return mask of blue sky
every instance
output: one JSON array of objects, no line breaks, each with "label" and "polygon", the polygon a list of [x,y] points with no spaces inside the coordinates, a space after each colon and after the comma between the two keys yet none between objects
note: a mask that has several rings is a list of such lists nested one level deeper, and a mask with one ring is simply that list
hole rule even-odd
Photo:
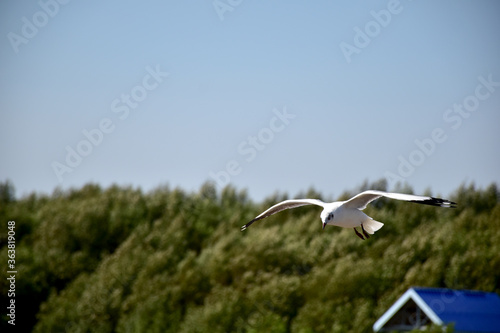
[{"label": "blue sky", "polygon": [[12,179],[18,197],[36,191],[50,194],[57,186],[65,189],[91,182],[139,186],[147,191],[165,183],[196,191],[206,180],[215,180],[220,188],[229,182],[259,200],[278,191],[294,195],[311,187],[333,198],[367,180],[388,179],[391,188],[401,179],[420,192],[430,188],[434,194],[447,195],[464,182],[475,182],[478,187],[500,182],[500,19],[500,4],[495,1],[284,1],[260,2],[243,0],[199,1],[66,1],[49,0],[20,2],[9,0],[0,4],[0,180]]}]

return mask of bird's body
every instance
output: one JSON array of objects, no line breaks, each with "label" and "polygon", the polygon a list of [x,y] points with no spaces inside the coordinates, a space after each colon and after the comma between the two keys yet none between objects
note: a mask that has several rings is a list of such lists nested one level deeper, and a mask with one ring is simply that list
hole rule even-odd
[{"label": "bird's body", "polygon": [[334,218],[327,222],[327,225],[340,226],[338,227],[350,228],[359,227],[363,224],[365,224],[373,220],[359,209],[351,208],[345,206],[340,203],[336,203],[336,205],[326,206],[325,209],[325,213],[328,214],[330,213],[333,214]]},{"label": "bird's body", "polygon": [[[323,207],[320,217],[323,224],[323,230],[327,224],[347,228],[353,228],[357,236],[362,239],[369,238],[369,234],[373,234],[385,224],[374,220],[362,212],[370,202],[380,197],[385,197],[400,200],[429,205],[445,207],[455,207],[455,203],[447,200],[426,196],[420,196],[371,190],[363,192],[346,201],[341,201],[329,203],[325,203],[320,200],[314,199],[300,199],[286,200],[275,205],[270,208],[242,227],[242,231],[256,221],[264,218],[286,209],[293,208],[305,205],[317,205]],[[363,235],[355,228],[361,227]]]}]

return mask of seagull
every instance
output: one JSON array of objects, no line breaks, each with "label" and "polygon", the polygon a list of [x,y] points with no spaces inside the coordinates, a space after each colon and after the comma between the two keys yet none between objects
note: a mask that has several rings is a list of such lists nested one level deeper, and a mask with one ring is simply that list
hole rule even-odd
[{"label": "seagull", "polygon": [[[326,225],[332,225],[347,228],[353,228],[357,236],[364,240],[368,238],[382,227],[384,224],[374,220],[362,212],[367,206],[371,202],[381,197],[385,197],[393,199],[407,201],[416,203],[449,208],[456,208],[456,203],[448,200],[426,196],[396,193],[392,193],[374,190],[369,190],[358,194],[347,201],[341,201],[326,203],[317,199],[295,199],[283,201],[271,207],[240,228],[243,231],[256,221],[260,220],[279,212],[288,209],[308,205],[315,205],[323,207],[320,217],[322,222],[323,231]],[[362,235],[356,228],[361,226]]]}]

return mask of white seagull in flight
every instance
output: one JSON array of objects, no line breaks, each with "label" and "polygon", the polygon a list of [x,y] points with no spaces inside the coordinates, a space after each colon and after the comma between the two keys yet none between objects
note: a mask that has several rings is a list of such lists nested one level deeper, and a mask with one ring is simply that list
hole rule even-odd
[{"label": "white seagull in flight", "polygon": [[[374,220],[362,212],[369,203],[381,197],[385,197],[398,200],[408,201],[421,204],[451,208],[456,208],[456,203],[443,199],[426,196],[421,196],[406,194],[394,193],[372,190],[368,190],[357,195],[346,201],[342,201],[327,203],[317,199],[298,199],[286,200],[273,206],[262,213],[248,223],[241,227],[241,232],[253,223],[276,213],[287,209],[307,205],[317,205],[324,208],[320,216],[324,229],[326,225],[333,225],[346,228],[353,228],[357,236],[363,240],[370,237],[369,234],[373,234],[381,228],[384,224]],[[355,228],[360,227],[365,237]]]}]

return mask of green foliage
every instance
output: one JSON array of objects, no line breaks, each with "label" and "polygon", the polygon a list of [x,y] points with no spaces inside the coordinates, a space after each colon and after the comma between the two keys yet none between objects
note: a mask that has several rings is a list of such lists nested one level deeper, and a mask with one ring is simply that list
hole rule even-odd
[{"label": "green foliage", "polygon": [[11,202],[15,201],[15,190],[13,185],[11,181],[7,180],[3,182],[0,182],[0,204],[3,206]]},{"label": "green foliage", "polygon": [[428,333],[453,333],[454,331],[454,329],[453,324],[446,325],[445,327],[440,326],[438,325],[432,324],[425,328],[425,330],[420,330],[416,329],[411,331],[410,333],[419,333],[423,332]]},{"label": "green foliage", "polygon": [[[239,191],[229,186],[218,192],[213,183],[205,183],[196,194],[161,186],[148,193],[133,188],[113,186],[106,189],[94,184],[67,191],[56,190],[51,196],[32,195],[15,200],[13,187],[8,181],[0,185],[0,217],[2,221],[16,220],[16,263],[19,274],[16,283],[16,300],[25,319],[17,324],[25,331],[49,332],[371,332],[373,324],[409,286],[461,288],[500,292],[500,209],[498,188],[494,184],[483,190],[464,184],[449,198],[458,203],[457,209],[444,209],[389,200],[380,200],[366,209],[368,214],[386,226],[364,243],[351,230],[329,227],[322,232],[318,207],[308,206],[286,211],[258,222],[245,232],[240,232],[241,226],[271,205],[288,197],[283,194],[275,194],[257,205],[250,201],[245,191]],[[1,257],[7,258],[6,229],[0,231]],[[387,189],[384,180],[370,184],[366,182],[358,189]],[[0,282],[1,296],[5,303],[7,282],[4,278]],[[298,196],[321,198],[313,188]],[[404,192],[411,192],[411,188],[404,184]],[[2,330],[8,325],[2,317]],[[429,331],[442,331],[437,326]]]}]

